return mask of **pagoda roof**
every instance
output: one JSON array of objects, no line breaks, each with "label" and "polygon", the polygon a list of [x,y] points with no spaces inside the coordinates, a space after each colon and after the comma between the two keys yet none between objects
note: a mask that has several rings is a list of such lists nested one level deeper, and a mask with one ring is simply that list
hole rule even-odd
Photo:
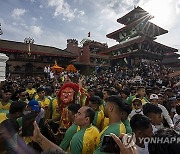
[{"label": "pagoda roof", "polygon": [[[107,37],[112,39],[119,40],[119,33],[127,30],[131,30],[133,28],[137,25],[141,23],[143,21],[147,19],[143,18],[141,19],[140,19],[132,23],[117,30],[106,35]],[[148,30],[152,30],[152,35],[153,33],[152,37],[158,36],[163,34],[168,33],[168,31],[156,25],[155,24],[148,21],[147,21],[145,26],[143,30],[145,30],[147,32]],[[142,34],[143,36],[143,33]]]},{"label": "pagoda roof", "polygon": [[176,58],[177,57],[173,57],[171,58],[163,58],[162,63],[165,64],[171,64],[169,63],[174,64],[180,66],[180,59]]},{"label": "pagoda roof", "polygon": [[165,58],[174,57],[178,58],[179,56],[180,58],[180,54],[173,52],[168,52],[164,54]]},{"label": "pagoda roof", "polygon": [[168,30],[166,30],[160,27],[153,23],[148,21],[144,29],[147,31],[145,32],[149,31],[151,31],[149,32],[153,35],[151,36],[154,37],[167,33],[168,33]]},{"label": "pagoda roof", "polygon": [[[35,54],[47,56],[52,56],[65,57],[74,58],[77,56],[75,55],[74,54],[69,52],[55,47],[40,45],[35,44],[31,44],[31,54]],[[6,40],[0,40],[0,52],[6,53],[4,52],[10,53],[8,52],[19,53],[28,53],[28,49],[27,44],[26,44],[22,42],[18,42]]]},{"label": "pagoda roof", "polygon": [[118,50],[122,48],[127,47],[131,45],[136,43],[140,43],[146,41],[150,43],[152,43],[163,48],[165,50],[162,50],[166,53],[171,53],[178,52],[178,50],[174,48],[170,47],[155,41],[152,39],[150,39],[146,37],[139,36],[135,38],[133,38],[130,40],[123,43],[118,44],[111,47],[106,50],[105,50],[100,53],[105,54],[106,54],[112,51]]},{"label": "pagoda roof", "polygon": [[101,51],[102,54],[107,53],[111,51],[113,51],[117,50],[121,48],[123,48],[135,43],[139,43],[144,41],[146,39],[143,37],[139,36],[135,38],[134,38],[129,41],[127,41],[121,44],[122,43],[120,43],[108,48],[108,49],[103,51],[102,53]]},{"label": "pagoda roof", "polygon": [[[133,22],[139,18],[146,16],[147,16],[151,17],[148,19],[152,19],[154,17],[152,16],[146,11],[140,7],[138,7],[140,6],[136,7],[131,11],[122,17],[118,19],[117,18],[117,22],[122,23],[120,24],[128,25],[128,24]],[[133,18],[133,20],[129,20],[130,18],[136,16],[134,15],[138,15],[138,17],[137,18]]]},{"label": "pagoda roof", "polygon": [[152,41],[158,45],[162,46],[162,47],[167,50],[163,50],[165,51],[165,55],[167,53],[173,53],[177,54],[174,52],[178,52],[178,49],[165,45],[155,41]]},{"label": "pagoda roof", "polygon": [[164,56],[156,53],[155,53],[143,50],[136,50],[128,53],[124,53],[120,55],[110,57],[112,58],[110,59],[116,59],[129,57],[127,56],[131,55],[147,55],[158,58],[162,58]]}]

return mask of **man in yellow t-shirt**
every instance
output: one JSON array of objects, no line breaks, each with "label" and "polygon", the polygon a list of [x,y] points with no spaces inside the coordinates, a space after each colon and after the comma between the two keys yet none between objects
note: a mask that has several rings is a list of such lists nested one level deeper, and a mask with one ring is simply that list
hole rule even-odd
[{"label": "man in yellow t-shirt", "polygon": [[60,116],[61,118],[59,109],[58,105],[57,98],[54,98],[50,103],[48,107],[48,109],[46,113],[46,117],[47,117],[46,123],[48,123],[52,129],[54,133],[56,133],[59,127],[60,118]]},{"label": "man in yellow t-shirt", "polygon": [[3,112],[7,113],[9,109],[12,102],[10,98],[11,98],[12,94],[10,89],[3,89],[2,92],[2,99],[0,101],[0,113]]},{"label": "man in yellow t-shirt", "polygon": [[0,123],[7,119],[8,119],[6,113],[0,113]]},{"label": "man in yellow t-shirt", "polygon": [[136,94],[134,96],[130,96],[127,101],[128,104],[132,105],[132,109],[134,109],[134,107],[132,103],[134,99],[138,98],[141,99],[142,105],[143,105],[149,102],[146,97],[145,98],[146,92],[145,87],[141,86],[140,85],[137,89]]},{"label": "man in yellow t-shirt", "polygon": [[44,122],[47,118],[48,120],[48,107],[51,102],[51,100],[49,98],[45,97],[45,89],[43,87],[39,87],[37,90],[38,98],[36,101],[38,101],[39,105],[44,109]]},{"label": "man in yellow t-shirt", "polygon": [[57,122],[58,121],[59,123],[60,117],[59,108],[57,98],[54,98],[50,104],[49,103],[48,109],[49,115],[48,120],[50,121]]},{"label": "man in yellow t-shirt", "polygon": [[7,119],[15,119],[15,120],[21,117],[22,117],[24,111],[27,105],[25,102],[21,101],[15,101],[13,102],[12,102],[10,106],[9,113],[0,113],[0,123]]},{"label": "man in yellow t-shirt", "polygon": [[27,103],[28,105],[28,101],[29,102],[27,98],[28,98],[28,93],[25,88],[21,88],[19,91],[19,101],[23,101]]},{"label": "man in yellow t-shirt", "polygon": [[27,86],[26,91],[27,91],[29,95],[29,99],[32,100],[30,99],[34,99],[36,93],[36,89],[34,88],[33,87],[33,82],[29,81],[27,84]]},{"label": "man in yellow t-shirt", "polygon": [[103,111],[99,109],[99,107],[102,103],[102,102],[99,96],[91,96],[89,99],[89,104],[88,106],[92,108],[95,112],[95,116],[93,121],[93,125],[96,126],[101,132],[103,124],[104,120],[104,113]]},{"label": "man in yellow t-shirt", "polygon": [[51,101],[49,98],[45,97],[45,89],[43,87],[39,87],[37,90],[38,98],[37,100],[38,102],[44,110],[47,110],[49,105]]}]

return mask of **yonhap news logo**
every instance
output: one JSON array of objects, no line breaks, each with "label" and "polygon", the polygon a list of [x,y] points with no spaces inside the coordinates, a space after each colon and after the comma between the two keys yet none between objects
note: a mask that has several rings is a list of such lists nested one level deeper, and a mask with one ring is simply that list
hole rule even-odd
[{"label": "yonhap news logo", "polygon": [[156,136],[149,138],[150,137],[140,138],[139,137],[139,142],[142,143],[146,143],[161,144],[171,144],[176,143],[176,144],[180,143],[180,137],[179,136],[177,137],[174,136],[170,137],[161,137]]},{"label": "yonhap news logo", "polygon": [[122,138],[122,143],[124,144],[125,148],[129,148],[135,145],[138,138],[140,144],[144,143],[157,144],[180,144],[180,136],[172,136],[162,137],[158,136],[148,137],[140,137],[136,138],[134,133],[130,134],[125,134]]}]

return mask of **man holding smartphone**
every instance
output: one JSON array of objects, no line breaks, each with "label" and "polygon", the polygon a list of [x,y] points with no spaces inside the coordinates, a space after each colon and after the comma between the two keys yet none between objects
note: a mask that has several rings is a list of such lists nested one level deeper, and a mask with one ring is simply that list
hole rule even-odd
[{"label": "man holding smartphone", "polygon": [[[18,134],[17,134],[19,130],[19,125],[17,121],[18,118],[22,117],[23,113],[24,110],[27,104],[25,102],[19,101],[14,101],[10,106],[9,113],[5,114],[7,113],[0,113],[0,127],[2,127],[3,123],[3,121],[7,121],[8,120],[14,123],[12,124],[11,128],[10,126],[11,130],[6,128],[6,131],[2,133],[2,136],[9,136],[12,132],[12,131],[14,132],[12,136],[10,135],[10,137],[8,138],[5,137],[3,143],[0,144],[0,154],[2,151],[2,153],[6,151],[6,152],[11,151],[11,152],[15,150],[17,147],[17,138]],[[11,131],[9,132],[8,130],[9,130]],[[2,122],[2,126],[1,124]],[[1,131],[0,133],[1,135]],[[2,129],[1,130],[2,132]]]},{"label": "man holding smartphone", "polygon": [[10,106],[9,113],[0,113],[0,123],[7,119],[12,119],[16,120],[21,117],[22,117],[24,111],[27,105],[25,102],[19,101],[15,101],[13,102],[12,102]]},{"label": "man holding smartphone", "polygon": [[[95,149],[98,142],[99,137],[99,133],[98,129],[94,126],[92,126],[93,118],[94,120],[95,113],[92,108],[85,106],[79,109],[77,114],[76,114],[74,122],[75,124],[80,126],[80,130],[76,133],[74,135],[71,141],[70,148],[70,153],[73,154],[78,154],[82,153],[84,154],[89,153],[93,153],[93,152]],[[33,136],[33,140],[39,144],[44,151],[50,149],[50,148],[55,149],[62,149],[50,141],[41,134],[39,129],[36,123],[34,124],[35,128]]]}]

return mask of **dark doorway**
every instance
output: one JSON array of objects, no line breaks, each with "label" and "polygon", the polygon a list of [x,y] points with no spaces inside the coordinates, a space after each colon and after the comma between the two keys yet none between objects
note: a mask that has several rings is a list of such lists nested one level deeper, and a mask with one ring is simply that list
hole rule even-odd
[{"label": "dark doorway", "polygon": [[33,64],[31,63],[27,63],[25,66],[25,75],[28,76],[34,76]]}]

